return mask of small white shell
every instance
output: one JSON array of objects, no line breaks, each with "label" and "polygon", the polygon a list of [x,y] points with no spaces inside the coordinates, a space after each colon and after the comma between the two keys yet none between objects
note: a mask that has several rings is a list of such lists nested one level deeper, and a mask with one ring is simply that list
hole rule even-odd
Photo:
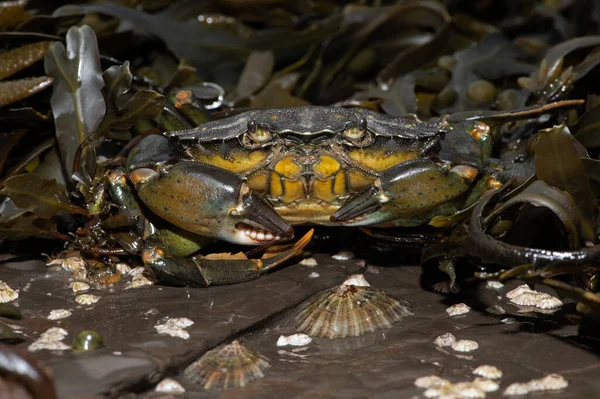
[{"label": "small white shell", "polygon": [[316,278],[320,277],[320,274],[315,272],[311,272],[309,275],[309,278]]},{"label": "small white shell", "polygon": [[524,395],[529,393],[530,391],[529,387],[527,383],[513,383],[507,387],[503,393],[503,395],[509,396],[518,395]]},{"label": "small white shell", "polygon": [[451,385],[450,381],[435,375],[431,375],[429,376],[425,376],[417,378],[414,382],[415,387],[426,389],[427,388],[438,388]]},{"label": "small white shell", "polygon": [[564,389],[564,388],[568,387],[568,382],[565,378],[558,374],[553,373],[546,376],[540,379],[535,379],[528,382],[530,391],[556,390]]},{"label": "small white shell", "polygon": [[472,340],[458,340],[451,346],[453,350],[460,352],[470,352],[475,350],[479,347],[478,343]]},{"label": "small white shell", "polygon": [[131,272],[131,268],[128,264],[121,262],[115,265],[116,270],[122,275],[128,274]]},{"label": "small white shell", "polygon": [[85,280],[87,276],[87,271],[86,264],[85,260],[81,257],[78,256],[68,257],[69,258],[57,259],[53,260],[47,263],[47,266],[60,265],[64,270],[69,271],[78,279]]},{"label": "small white shell", "polygon": [[456,338],[453,334],[449,333],[446,333],[439,336],[434,340],[434,344],[440,347],[446,347],[451,346],[456,342]]},{"label": "small white shell", "polygon": [[147,277],[142,274],[136,274],[133,278],[131,282],[127,284],[128,285],[124,288],[127,290],[128,289],[137,288],[154,284],[152,280],[148,279]]},{"label": "small white shell", "polygon": [[354,258],[354,254],[351,251],[347,250],[343,250],[338,253],[332,256],[333,259],[341,261],[346,260],[348,260]]},{"label": "small white shell", "polygon": [[446,313],[447,312],[449,316],[453,316],[462,315],[467,313],[470,312],[471,308],[467,305],[464,303],[460,303],[451,306],[446,309]]},{"label": "small white shell", "polygon": [[171,318],[162,324],[158,324],[154,326],[157,332],[162,335],[170,335],[170,336],[184,339],[188,340],[190,336],[188,332],[183,329],[187,328],[195,323],[191,320],[186,318]]},{"label": "small white shell", "polygon": [[459,382],[454,384],[452,388],[451,392],[455,394],[460,398],[464,398],[481,399],[486,397],[485,392],[480,389],[469,382]]},{"label": "small white shell", "polygon": [[312,338],[304,333],[299,333],[288,336],[281,335],[277,342],[277,346],[285,346],[289,345],[294,346],[304,346],[312,342]]},{"label": "small white shell", "polygon": [[49,340],[61,340],[65,338],[68,334],[68,331],[62,328],[58,327],[53,327],[51,328],[50,328],[40,335],[41,340],[42,339]]},{"label": "small white shell", "polygon": [[165,378],[158,383],[155,389],[156,392],[176,394],[181,393],[185,393],[185,390],[180,383],[173,379],[169,378]]},{"label": "small white shell", "polygon": [[55,309],[50,312],[50,313],[47,318],[49,320],[56,320],[65,318],[71,316],[72,312],[66,309]]},{"label": "small white shell", "polygon": [[366,279],[363,274],[355,274],[350,276],[341,284],[345,285],[362,286],[371,286],[369,282]]},{"label": "small white shell", "polygon": [[77,296],[75,299],[76,302],[82,305],[89,305],[97,303],[99,301],[100,297],[92,294],[84,294]]},{"label": "small white shell", "polygon": [[39,338],[28,346],[28,351],[49,350],[65,350],[70,349],[70,346],[61,342],[68,334],[67,330],[57,327],[52,327],[41,334]]},{"label": "small white shell", "polygon": [[318,265],[318,262],[313,258],[306,258],[299,262],[300,265],[310,267],[314,267]]},{"label": "small white shell", "polygon": [[512,299],[520,295],[525,292],[530,292],[534,291],[526,284],[523,284],[507,293],[506,292],[506,296],[508,299]]},{"label": "small white shell", "polygon": [[499,281],[490,280],[486,282],[486,287],[492,289],[500,289],[504,287],[504,284]]},{"label": "small white shell", "polygon": [[71,348],[70,346],[60,341],[52,341],[38,340],[30,344],[28,348],[29,351],[50,350],[67,350]]},{"label": "small white shell", "polygon": [[480,390],[484,392],[493,392],[498,390],[499,388],[499,384],[492,380],[487,378],[477,377],[472,382],[472,384]]},{"label": "small white shell", "polygon": [[430,388],[426,389],[423,393],[423,396],[427,398],[434,398],[449,394],[451,393],[451,389],[452,387],[450,383],[448,386],[441,387],[435,388]]},{"label": "small white shell", "polygon": [[489,379],[497,379],[501,378],[503,374],[501,370],[494,366],[488,365],[480,365],[472,371],[473,374]]},{"label": "small white shell", "polygon": [[84,292],[90,289],[90,287],[87,283],[81,282],[71,282],[69,285],[73,291],[75,293],[80,292]]},{"label": "small white shell", "polygon": [[13,301],[18,298],[18,290],[16,291],[10,288],[7,284],[2,281],[0,281],[0,303],[7,303]]},{"label": "small white shell", "polygon": [[426,398],[436,398],[449,392],[450,392],[450,389],[446,388],[427,388],[423,394]]}]

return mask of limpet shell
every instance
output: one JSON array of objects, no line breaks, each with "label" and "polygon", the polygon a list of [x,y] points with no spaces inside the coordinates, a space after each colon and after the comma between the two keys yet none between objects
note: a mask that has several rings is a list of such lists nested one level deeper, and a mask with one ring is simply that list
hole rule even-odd
[{"label": "limpet shell", "polygon": [[384,328],[390,328],[396,322],[405,316],[413,314],[407,301],[397,299],[389,295],[382,290],[369,286],[356,286],[343,284],[330,290],[307,303],[297,316],[298,330],[310,336],[333,339],[351,336],[358,336]]},{"label": "limpet shell", "polygon": [[249,382],[264,376],[264,370],[270,366],[269,360],[265,357],[255,352],[248,349],[236,340],[229,344],[212,350],[205,353],[200,359],[188,366],[184,372],[185,378],[192,382],[200,384],[206,389],[216,388],[225,389],[232,387],[243,387]]}]

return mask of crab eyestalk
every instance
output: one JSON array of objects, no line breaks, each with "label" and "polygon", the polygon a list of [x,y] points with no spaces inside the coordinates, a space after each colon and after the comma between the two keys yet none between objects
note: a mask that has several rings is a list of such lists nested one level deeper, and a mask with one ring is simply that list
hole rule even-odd
[{"label": "crab eyestalk", "polygon": [[162,167],[160,172],[145,168],[133,170],[129,175],[142,202],[156,214],[171,223],[190,232],[243,245],[261,245],[294,237],[293,230],[276,212],[268,202],[250,189],[239,175],[221,168],[194,162],[180,162],[172,166]]},{"label": "crab eyestalk", "polygon": [[458,197],[469,189],[479,172],[477,168],[465,165],[452,166],[445,163],[438,163],[431,160],[416,160],[403,163],[386,170],[374,181],[373,185],[363,192],[352,197],[339,209],[331,217],[331,221],[351,226],[363,226],[397,220],[402,221],[401,225],[410,226],[413,219],[415,225],[421,223],[417,216],[433,212],[438,208]]}]

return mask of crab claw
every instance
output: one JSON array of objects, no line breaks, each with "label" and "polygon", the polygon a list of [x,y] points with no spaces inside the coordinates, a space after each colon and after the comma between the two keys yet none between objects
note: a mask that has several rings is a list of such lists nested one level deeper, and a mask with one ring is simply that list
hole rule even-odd
[{"label": "crab claw", "polygon": [[394,221],[397,226],[413,226],[423,223],[423,219],[427,219],[443,205],[452,201],[468,190],[479,172],[477,168],[471,166],[459,165],[452,168],[445,164],[440,164],[424,158],[412,161],[404,162],[385,171],[374,181],[373,185],[363,192],[352,197],[330,217],[331,221],[353,226],[361,226]]},{"label": "crab claw", "polygon": [[261,245],[292,238],[293,230],[276,212],[268,202],[250,189],[239,175],[221,168],[195,162],[182,161],[171,166],[163,167],[160,172],[145,168],[133,170],[129,175],[142,202],[156,214],[171,223],[190,232],[243,245]]}]

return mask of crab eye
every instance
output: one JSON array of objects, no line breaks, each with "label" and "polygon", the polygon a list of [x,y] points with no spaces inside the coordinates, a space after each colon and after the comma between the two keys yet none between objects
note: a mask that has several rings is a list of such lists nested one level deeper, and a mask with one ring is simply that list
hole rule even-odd
[{"label": "crab eye", "polygon": [[362,117],[359,121],[358,126],[359,132],[360,130],[363,134],[366,132],[367,128],[367,122],[366,118]]},{"label": "crab eye", "polygon": [[260,124],[253,120],[249,120],[247,124],[247,130],[240,139],[242,145],[249,149],[255,149],[263,146],[268,143],[272,139],[271,134],[268,128],[265,124]]},{"label": "crab eye", "polygon": [[266,126],[262,125],[258,125],[255,121],[249,121],[248,124],[248,132],[249,136],[254,142],[259,143],[265,143],[271,139],[271,134]]},{"label": "crab eye", "polygon": [[353,122],[349,122],[346,126],[344,131],[344,135],[348,138],[352,140],[356,140],[360,139],[364,136],[367,131],[367,120],[363,117],[358,121],[358,125]]},{"label": "crab eye", "polygon": [[247,125],[247,129],[249,133],[256,133],[258,126],[255,120],[249,120]]}]

